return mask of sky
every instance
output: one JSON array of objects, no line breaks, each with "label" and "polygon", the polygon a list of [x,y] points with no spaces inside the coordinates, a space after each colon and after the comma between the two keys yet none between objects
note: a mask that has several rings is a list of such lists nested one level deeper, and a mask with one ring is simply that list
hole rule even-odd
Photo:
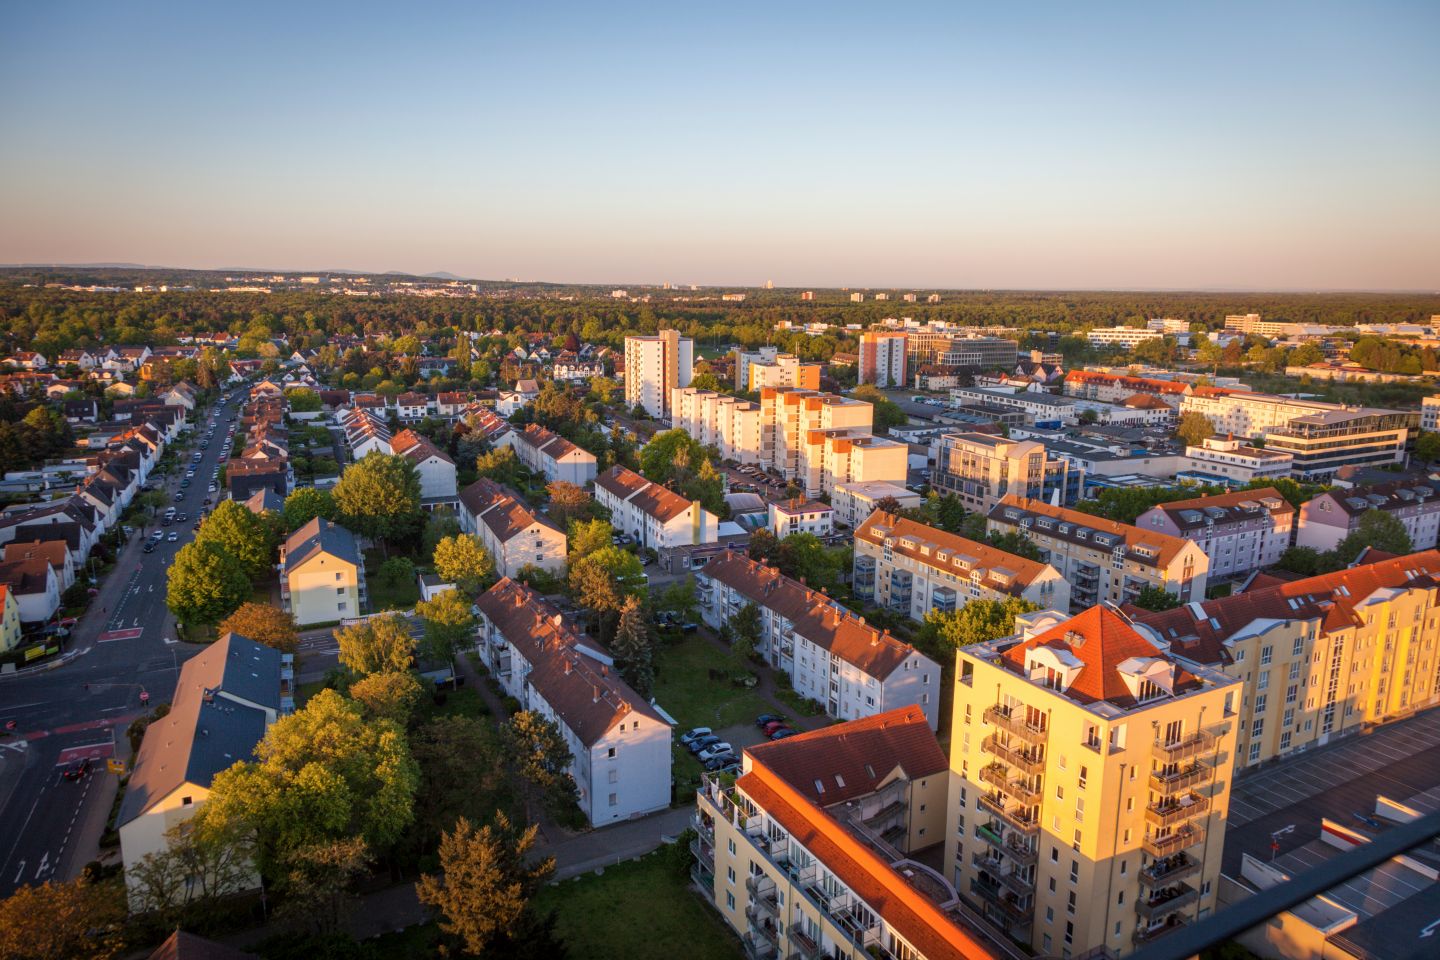
[{"label": "sky", "polygon": [[442,3],[94,2],[0,3],[0,262],[130,262],[181,267],[446,271],[467,277],[595,283],[1027,289],[1440,290],[1440,2],[992,3]]}]

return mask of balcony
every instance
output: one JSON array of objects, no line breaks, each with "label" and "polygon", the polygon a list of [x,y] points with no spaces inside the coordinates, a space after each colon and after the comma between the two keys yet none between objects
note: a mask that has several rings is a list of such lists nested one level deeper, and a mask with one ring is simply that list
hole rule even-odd
[{"label": "balcony", "polygon": [[1154,743],[1152,753],[1155,758],[1163,763],[1177,763],[1195,758],[1215,750],[1220,740],[1216,735],[1207,731],[1197,731],[1171,743],[1166,743],[1157,739]]},{"label": "balcony", "polygon": [[993,793],[980,796],[980,806],[1000,818],[1004,823],[1017,831],[1027,834],[1035,834],[1039,828],[1038,817],[1028,809],[1015,805],[1008,805],[1002,795]]},{"label": "balcony", "polygon": [[1136,909],[1138,914],[1147,921],[1151,923],[1177,911],[1185,908],[1198,901],[1198,892],[1187,884],[1181,883],[1157,891],[1149,898],[1136,900]]},{"label": "balcony", "polygon": [[1211,774],[1209,769],[1198,764],[1194,764],[1187,768],[1168,773],[1152,772],[1150,776],[1150,788],[1164,797],[1172,797],[1208,779]]},{"label": "balcony", "polygon": [[1164,922],[1156,926],[1150,927],[1141,927],[1134,935],[1134,941],[1138,944],[1144,944],[1152,942],[1187,925],[1188,921],[1184,918],[1176,914],[1169,914]]},{"label": "balcony", "polygon": [[1187,822],[1194,818],[1208,813],[1210,806],[1209,798],[1189,792],[1178,800],[1168,800],[1147,805],[1145,813],[1146,821],[1155,826],[1164,827]]},{"label": "balcony", "polygon": [[1038,858],[1038,851],[1032,847],[1030,843],[1013,837],[1002,837],[1000,833],[988,826],[981,825],[978,829],[982,839],[1002,854],[1008,857],[1017,864],[1021,866],[1027,866],[1036,863]]},{"label": "balcony", "polygon": [[1005,764],[997,762],[988,765],[981,770],[980,777],[982,781],[992,785],[1019,802],[1028,805],[1037,805],[1042,801],[1039,790],[1031,788],[1021,780],[1013,780],[1008,777],[1008,769]]},{"label": "balcony", "polygon": [[986,872],[991,880],[995,880],[1018,897],[1026,897],[1034,894],[1034,881],[1014,872],[1001,856],[975,854],[972,858],[972,865]]},{"label": "balcony", "polygon": [[1200,862],[1182,852],[1156,860],[1140,871],[1138,878],[1142,886],[1156,888],[1170,884],[1195,874],[1200,871]]},{"label": "balcony", "polygon": [[1040,745],[1045,743],[1048,737],[1048,731],[1043,724],[1027,720],[1021,708],[1010,708],[997,704],[987,708],[982,715],[985,721],[1011,734],[1032,745]]},{"label": "balcony", "polygon": [[998,735],[993,734],[982,740],[982,749],[998,758],[1005,763],[1028,774],[1041,774],[1045,768],[1045,762],[1039,750],[1033,749],[1022,749],[1001,743]]},{"label": "balcony", "polygon": [[772,879],[765,874],[750,876],[746,881],[746,888],[750,896],[750,907],[747,911],[747,915],[757,925],[767,917],[778,918],[778,904],[775,885]]},{"label": "balcony", "polygon": [[771,940],[750,933],[746,933],[742,938],[742,947],[747,960],[776,960],[778,953],[777,944]]},{"label": "balcony", "polygon": [[705,892],[708,897],[713,900],[714,874],[705,869],[699,862],[691,866],[690,875],[692,880],[699,889]]},{"label": "balcony", "polygon": [[793,960],[818,960],[820,953],[820,945],[806,930],[802,923],[792,923],[789,928],[788,933],[789,943],[792,950],[789,956]]},{"label": "balcony", "polygon": [[1031,923],[1033,911],[1032,907],[1022,905],[1018,898],[997,884],[986,883],[977,878],[971,880],[971,892],[980,897],[988,906],[996,909],[1006,923],[1027,926]]},{"label": "balcony", "polygon": [[932,596],[932,609],[941,612],[949,613],[955,611],[957,604],[957,594],[953,589],[942,587],[934,590]]},{"label": "balcony", "polygon": [[714,869],[714,862],[713,849],[709,843],[700,838],[691,841],[689,849],[697,862],[713,873]]},{"label": "balcony", "polygon": [[780,928],[776,924],[773,918],[757,911],[753,907],[746,910],[745,914],[750,927],[750,935],[754,937],[761,942],[769,944],[772,950],[778,953],[778,948]]},{"label": "balcony", "polygon": [[1154,857],[1167,857],[1201,843],[1205,840],[1206,833],[1203,828],[1193,824],[1188,824],[1171,833],[1164,835],[1147,835],[1142,842],[1142,849]]}]

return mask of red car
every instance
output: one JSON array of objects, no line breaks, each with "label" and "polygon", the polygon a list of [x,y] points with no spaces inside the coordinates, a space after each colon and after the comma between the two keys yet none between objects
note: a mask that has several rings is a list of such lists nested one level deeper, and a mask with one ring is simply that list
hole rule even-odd
[{"label": "red car", "polygon": [[788,729],[788,724],[783,721],[772,721],[763,728],[763,732],[765,736],[769,737],[777,731],[781,729]]}]

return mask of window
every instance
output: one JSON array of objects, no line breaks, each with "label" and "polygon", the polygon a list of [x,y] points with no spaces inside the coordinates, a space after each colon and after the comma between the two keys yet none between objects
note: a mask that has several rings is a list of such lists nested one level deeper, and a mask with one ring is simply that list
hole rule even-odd
[{"label": "window", "polygon": [[345,611],[347,608],[347,602],[341,602],[337,604],[337,611]]},{"label": "window", "polygon": [[618,805],[618,799],[617,794],[613,793],[608,794],[608,804],[610,807],[614,807]]},{"label": "window", "polygon": [[735,900],[733,892],[727,891],[726,898],[727,908],[733,910],[735,907]]},{"label": "window", "polygon": [[613,747],[609,747],[607,751],[607,759],[614,759],[616,756],[616,752],[617,748]]},{"label": "window", "polygon": [[1253,743],[1250,747],[1248,757],[1248,762],[1253,763],[1258,761],[1262,744],[1258,743]]},{"label": "window", "polygon": [[345,587],[337,587],[336,592],[337,596],[345,596]]},{"label": "window", "polygon": [[1073,915],[1076,913],[1077,899],[1077,893],[1071,890],[1068,895],[1066,910],[1068,914]]},{"label": "window", "polygon": [[336,572],[333,578],[337,581],[341,581],[343,574],[340,572]]},{"label": "window", "polygon": [[[1086,766],[1082,765],[1079,770],[1078,785],[1080,789],[1085,789],[1088,775],[1088,769]],[[1078,802],[1083,804],[1083,800]]]},{"label": "window", "polygon": [[1294,640],[1292,651],[1292,655],[1297,657],[1302,655],[1305,637],[1302,635]]},{"label": "window", "polygon": [[193,797],[187,796],[182,798],[182,806],[187,806],[193,804]]},{"label": "window", "polygon": [[727,880],[729,884],[734,885],[736,877],[734,868],[731,866],[727,868]]},{"label": "window", "polygon": [[1047,923],[1052,923],[1054,918],[1054,914],[1053,907],[1048,907],[1047,905],[1045,919]]},{"label": "window", "polygon": [[618,782],[618,769],[611,768],[608,772],[608,782],[613,784]]}]

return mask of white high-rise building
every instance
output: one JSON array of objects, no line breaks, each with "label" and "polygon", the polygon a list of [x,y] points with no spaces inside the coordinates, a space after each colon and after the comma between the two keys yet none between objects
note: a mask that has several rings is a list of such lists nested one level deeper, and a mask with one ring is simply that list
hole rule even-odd
[{"label": "white high-rise building", "polygon": [[627,407],[639,406],[656,419],[668,419],[671,415],[670,403],[673,389],[689,386],[693,375],[693,340],[680,337],[676,330],[662,330],[654,337],[627,337],[625,341],[625,378]]}]

